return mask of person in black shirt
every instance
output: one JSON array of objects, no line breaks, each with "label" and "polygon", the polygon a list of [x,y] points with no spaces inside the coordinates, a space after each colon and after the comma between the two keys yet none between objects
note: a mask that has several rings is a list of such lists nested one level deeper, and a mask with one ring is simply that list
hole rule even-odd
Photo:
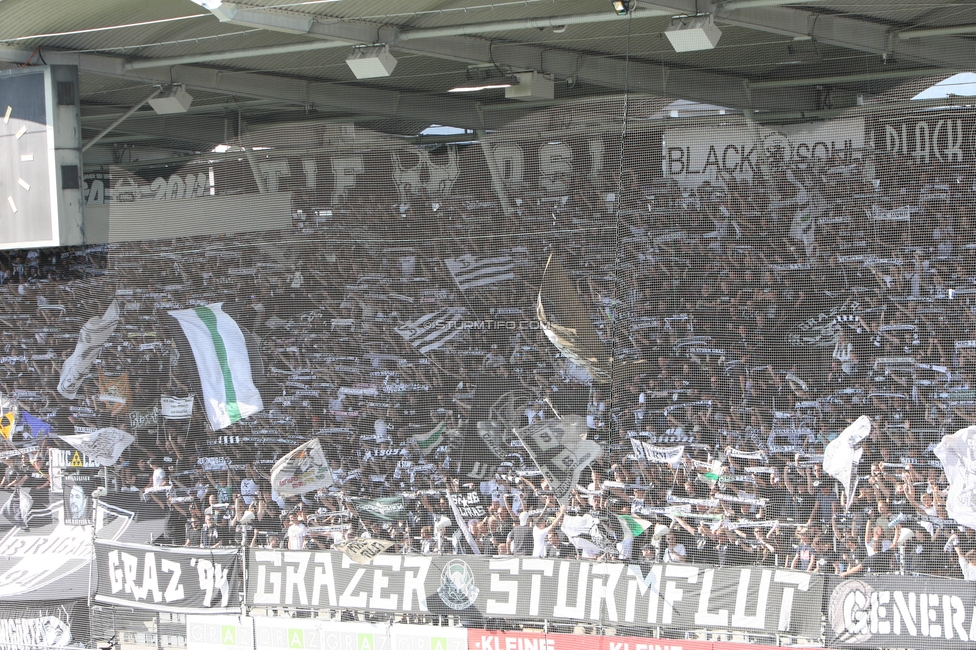
[{"label": "person in black shirt", "polygon": [[197,547],[201,546],[202,540],[202,533],[200,521],[197,517],[193,517],[186,526],[185,533],[185,546],[193,547]]}]

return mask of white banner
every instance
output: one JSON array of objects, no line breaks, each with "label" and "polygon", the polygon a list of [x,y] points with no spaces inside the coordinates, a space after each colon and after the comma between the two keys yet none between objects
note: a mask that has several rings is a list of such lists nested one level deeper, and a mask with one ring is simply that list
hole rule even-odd
[{"label": "white banner", "polygon": [[[694,188],[706,181],[724,187],[720,174],[733,176],[739,180],[751,180],[759,175],[760,157],[756,141],[748,126],[738,126],[695,128],[674,128],[665,130],[663,146],[663,175],[676,179],[683,188]],[[794,166],[802,167],[805,162],[828,159],[837,154],[845,161],[860,158],[864,143],[864,118],[850,118],[818,123],[807,123],[781,126],[775,131],[763,126],[757,127],[762,150],[767,158],[781,160]]]},{"label": "white banner", "polygon": [[369,564],[373,558],[388,549],[394,543],[390,540],[386,540],[369,538],[356,538],[347,540],[335,545],[335,548],[343,553],[350,559],[359,564]]},{"label": "white banner", "polygon": [[160,414],[167,419],[189,419],[192,415],[194,397],[191,395],[187,397],[181,398],[164,396],[160,398]]},{"label": "white banner", "polygon": [[635,439],[631,439],[631,443],[635,453],[638,457],[648,462],[668,464],[675,466],[680,463],[684,455],[684,445],[672,447],[657,447],[646,442]]},{"label": "white banner", "polygon": [[255,650],[253,619],[249,617],[230,615],[197,615],[191,614],[186,616],[186,650]]}]

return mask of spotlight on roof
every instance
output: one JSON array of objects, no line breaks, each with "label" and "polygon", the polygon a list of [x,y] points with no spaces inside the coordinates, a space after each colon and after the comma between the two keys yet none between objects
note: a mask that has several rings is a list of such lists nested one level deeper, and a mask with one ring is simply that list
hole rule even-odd
[{"label": "spotlight on roof", "polygon": [[388,45],[381,44],[371,46],[355,47],[346,59],[347,64],[357,79],[364,79],[390,76],[397,64],[397,60],[390,54]]},{"label": "spotlight on roof", "polygon": [[519,78],[510,72],[501,70],[494,66],[471,66],[466,72],[466,78],[464,82],[449,89],[448,92],[476,92],[486,90],[509,88],[519,84]]},{"label": "spotlight on roof", "polygon": [[714,20],[711,14],[691,16],[677,16],[672,18],[665,34],[676,52],[683,52],[707,50],[715,48],[721,36],[721,31],[714,24]]},{"label": "spotlight on roof", "polygon": [[616,14],[621,15],[625,15],[629,13],[631,6],[631,0],[612,0],[611,3]]}]

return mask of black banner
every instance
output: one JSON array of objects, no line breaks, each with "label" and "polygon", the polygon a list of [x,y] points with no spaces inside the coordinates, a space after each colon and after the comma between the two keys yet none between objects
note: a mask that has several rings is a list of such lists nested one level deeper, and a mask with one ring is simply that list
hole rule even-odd
[{"label": "black banner", "polygon": [[973,648],[976,635],[976,617],[973,612],[976,601],[976,584],[967,581],[919,576],[870,575],[854,579],[828,578],[828,595],[826,603],[828,619],[826,640],[829,647],[944,648]]},{"label": "black banner", "polygon": [[448,492],[447,497],[451,502],[457,505],[461,517],[465,519],[482,519],[488,516],[487,507],[491,501],[487,499],[477,489],[458,493]]},{"label": "black banner", "polygon": [[960,166],[971,165],[975,155],[974,124],[971,111],[966,109],[919,112],[915,113],[894,113],[888,116],[879,117],[866,123],[866,142],[878,151],[912,158],[916,164],[923,167],[942,164]]},{"label": "black banner", "polygon": [[95,588],[94,601],[156,611],[188,613],[227,613],[240,611],[238,596],[241,586],[240,557],[236,548],[217,548],[205,549],[125,544],[96,540],[95,548],[97,584]]},{"label": "black banner", "polygon": [[98,476],[83,474],[67,474],[62,477],[64,512],[64,524],[69,525],[91,525],[93,521],[92,513],[93,509],[93,500],[92,493],[97,487]]},{"label": "black banner", "polygon": [[0,650],[15,650],[34,648],[58,648],[77,647],[88,639],[86,603],[82,600],[74,601],[52,602],[39,605],[20,603],[0,603]]},{"label": "black banner", "polygon": [[248,563],[247,605],[257,606],[305,606],[313,608],[365,609],[388,612],[456,614],[471,618],[506,617],[529,620],[568,620],[618,625],[656,625],[680,629],[706,628],[789,634],[810,637],[820,636],[824,577],[809,573],[757,567],[720,569],[685,564],[645,565],[515,557],[377,555],[368,570],[338,552],[273,551],[250,549]]},{"label": "black banner", "polygon": [[[87,527],[66,525],[62,500],[56,497],[50,504],[41,505],[41,498],[47,491],[34,490],[33,507],[28,516],[29,530],[20,526],[13,516],[21,511],[21,498],[18,492],[0,491],[0,578],[0,602],[47,602],[77,599],[87,600],[89,593],[89,578],[92,553],[92,529]],[[102,498],[98,534],[103,539],[125,541],[153,539],[163,532],[163,514],[153,502],[143,502],[137,493],[115,493]]]}]

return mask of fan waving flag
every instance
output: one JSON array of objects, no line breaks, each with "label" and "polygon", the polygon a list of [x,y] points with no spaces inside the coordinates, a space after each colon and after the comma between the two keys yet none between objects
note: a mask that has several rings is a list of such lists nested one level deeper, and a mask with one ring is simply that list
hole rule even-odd
[{"label": "fan waving flag", "polygon": [[190,345],[200,378],[207,417],[214,431],[222,429],[262,410],[263,404],[260,394],[253,381],[251,363],[243,333],[235,321],[222,310],[222,303],[215,303],[202,307],[167,312],[178,321]]},{"label": "fan waving flag", "polygon": [[971,426],[945,436],[934,449],[934,453],[941,461],[949,486],[946,498],[946,509],[949,516],[963,526],[976,529],[976,462],[970,449],[976,444],[976,426]]},{"label": "fan waving flag", "polygon": [[318,438],[313,438],[290,452],[280,459],[273,467],[271,471],[271,484],[273,489],[281,495],[299,495],[326,487],[332,486],[333,482],[332,472],[327,459]]},{"label": "fan waving flag", "polygon": [[480,258],[470,255],[466,255],[456,258],[445,259],[445,263],[458,286],[462,290],[483,286],[497,282],[514,279],[514,262],[511,257],[505,256],[486,258]]},{"label": "fan waving flag", "polygon": [[851,488],[851,474],[854,465],[859,462],[863,451],[859,446],[860,442],[870,434],[871,428],[871,421],[867,416],[863,415],[858,418],[825,447],[824,453],[823,466],[824,471],[835,478],[844,486],[847,497],[847,503],[850,504]]}]

